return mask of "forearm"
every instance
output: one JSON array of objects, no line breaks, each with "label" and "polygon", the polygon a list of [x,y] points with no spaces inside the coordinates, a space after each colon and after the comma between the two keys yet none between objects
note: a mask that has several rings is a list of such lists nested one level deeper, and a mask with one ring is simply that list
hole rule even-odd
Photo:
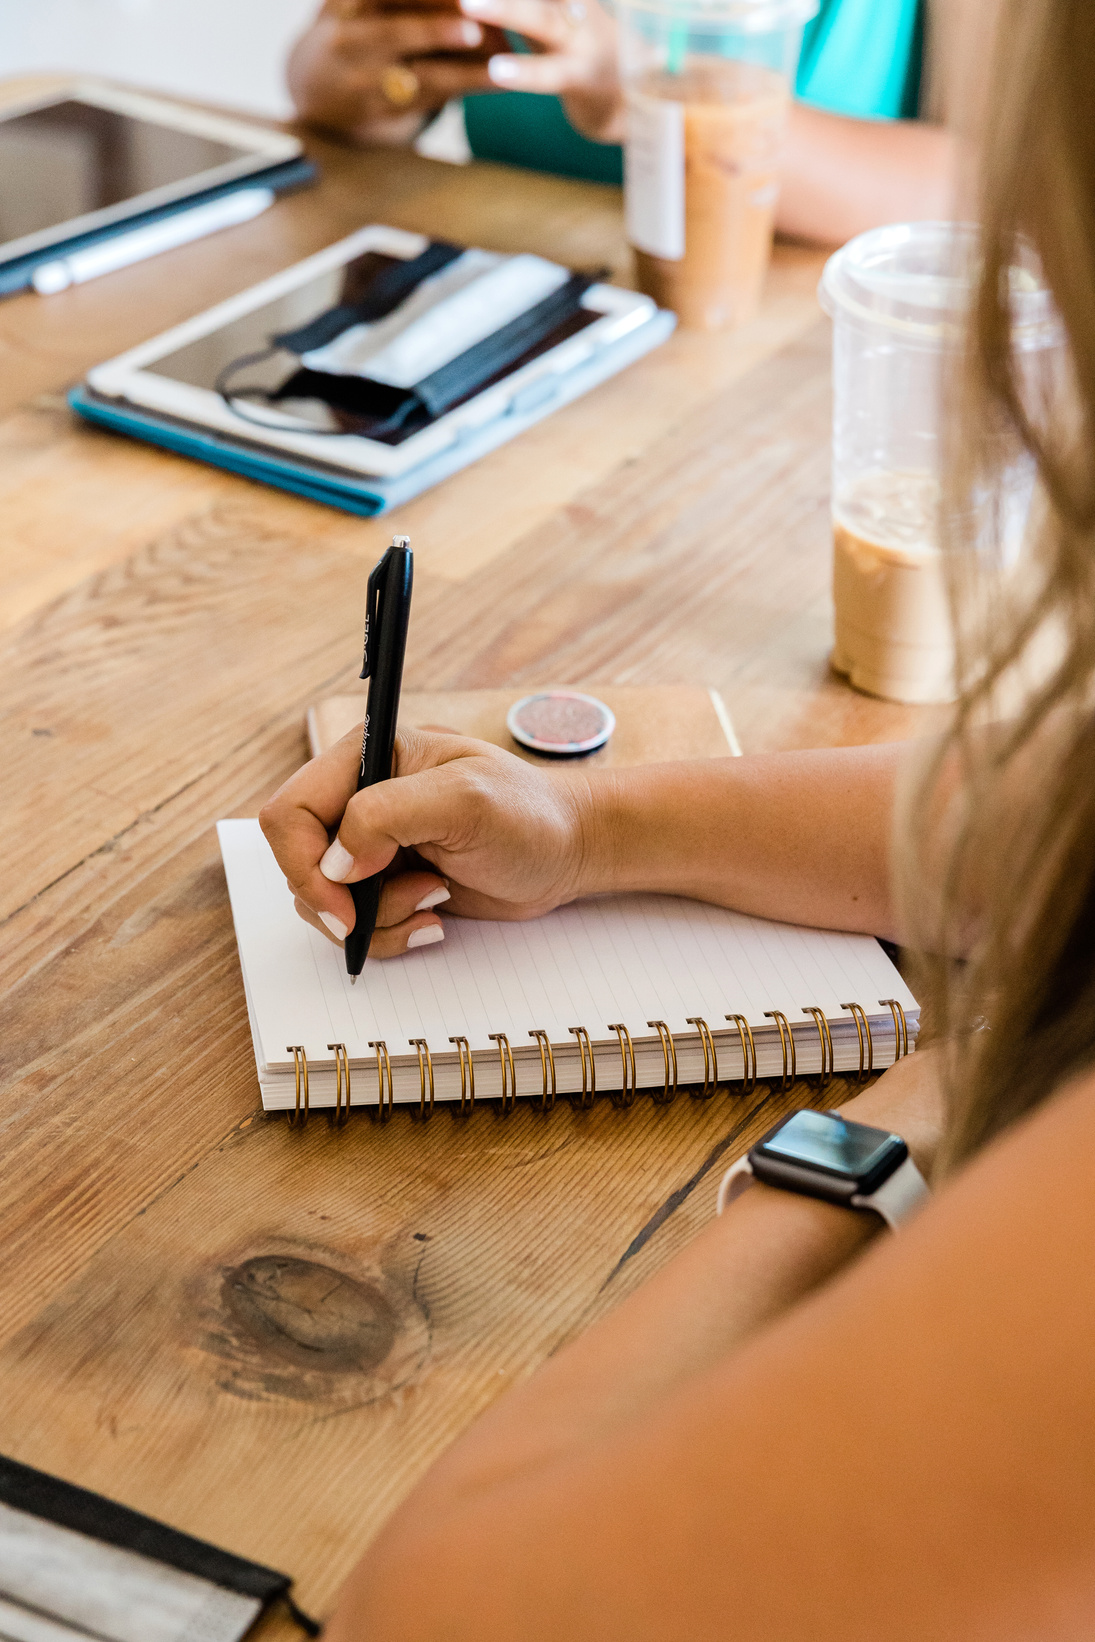
[{"label": "forearm", "polygon": [[[326,1633],[332,1642],[384,1641],[392,1634],[385,1616],[405,1611],[407,1591],[390,1570],[407,1565],[421,1546],[450,1545],[471,1513],[492,1513],[494,1502],[582,1458],[598,1445],[641,1431],[677,1393],[685,1394],[850,1264],[877,1238],[886,1235],[878,1218],[755,1184],[687,1248],[611,1313],[495,1404],[451,1449],[407,1499],[357,1567]],[[841,1110],[857,1121],[900,1130],[923,1173],[930,1174],[941,1128],[943,1106],[936,1056],[930,1051],[904,1061]],[[408,1634],[430,1636],[430,1595],[417,1591]]]},{"label": "forearm", "polygon": [[[402,1566],[408,1546],[444,1542],[467,1510],[474,1508],[629,1422],[642,1422],[644,1410],[654,1410],[674,1388],[725,1358],[765,1324],[848,1263],[877,1232],[871,1220],[810,1200],[756,1187],[713,1224],[685,1252],[590,1332],[575,1341],[524,1384],[505,1395],[430,1471],[426,1480],[413,1491],[357,1567],[325,1632],[330,1642],[381,1642],[390,1635],[386,1616],[405,1606],[404,1593],[392,1588],[391,1565]],[[417,1595],[415,1635],[432,1635],[429,1597]]]},{"label": "forearm", "polygon": [[784,921],[898,937],[891,887],[891,838],[895,780],[904,746],[893,744],[644,767],[588,776],[591,802],[586,844],[588,892],[648,890],[685,896]]},{"label": "forearm", "polygon": [[[507,1394],[445,1455],[403,1505],[357,1569],[329,1632],[331,1642],[358,1642],[366,1634],[380,1642],[389,1632],[374,1622],[388,1600],[386,1567],[390,1553],[399,1561],[410,1546],[446,1536],[466,1513],[555,1466],[584,1455],[592,1445],[628,1429],[640,1430],[678,1390],[696,1382],[850,1264],[883,1231],[880,1219],[755,1184],[678,1256],[597,1325],[571,1343],[524,1384]],[[907,1060],[842,1109],[857,1121],[900,1130],[921,1170],[930,1173],[941,1125],[942,1103],[935,1061],[930,1053]]]},{"label": "forearm", "polygon": [[821,244],[838,244],[870,228],[893,222],[949,218],[952,214],[955,155],[954,138],[941,127],[918,121],[873,121],[843,117],[797,103],[792,106],[785,143],[777,227],[783,234]]}]

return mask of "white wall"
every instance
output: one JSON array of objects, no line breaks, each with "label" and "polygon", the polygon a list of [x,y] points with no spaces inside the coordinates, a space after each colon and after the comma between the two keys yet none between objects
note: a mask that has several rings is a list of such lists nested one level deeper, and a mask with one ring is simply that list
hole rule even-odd
[{"label": "white wall", "polygon": [[0,78],[30,71],[80,71],[273,116],[289,113],[282,66],[289,44],[318,6],[318,0],[0,0]]}]

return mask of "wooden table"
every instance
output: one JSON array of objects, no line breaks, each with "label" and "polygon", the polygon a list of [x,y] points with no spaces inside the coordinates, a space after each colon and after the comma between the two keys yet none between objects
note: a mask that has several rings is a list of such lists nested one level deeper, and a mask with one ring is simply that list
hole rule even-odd
[{"label": "wooden table", "polygon": [[780,246],[760,318],[731,337],[679,334],[653,356],[385,521],[361,522],[78,425],[61,396],[87,367],[372,220],[628,272],[616,191],[482,165],[457,170],[403,153],[362,154],[316,145],[325,180],[248,225],[57,297],[0,303],[0,504],[2,508],[3,946],[0,1402],[5,1450],[298,1576],[301,1603],[324,1612],[358,1551],[433,1456],[487,1403],[668,1257],[711,1212],[715,1168],[744,1148],[779,1108],[764,1091],[618,1112],[450,1116],[294,1132],[262,1117],[229,909],[212,826],[219,816],[248,814],[303,758],[306,705],[352,682],[366,573],[395,527],[412,535],[418,561],[408,688],[698,682],[722,690],[746,751],[879,740],[912,734],[924,715],[857,696],[829,674],[828,331],[816,308],[817,253]]}]

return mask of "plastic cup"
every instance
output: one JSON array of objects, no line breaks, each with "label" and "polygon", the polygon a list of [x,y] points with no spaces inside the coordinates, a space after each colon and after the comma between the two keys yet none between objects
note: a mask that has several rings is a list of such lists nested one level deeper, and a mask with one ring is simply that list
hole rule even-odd
[{"label": "plastic cup", "polygon": [[626,99],[625,191],[628,238],[635,252],[638,285],[662,306],[676,310],[684,326],[718,331],[746,320],[756,311],[770,255],[779,185],[779,158],[803,23],[817,10],[816,0],[618,0],[621,79]]},{"label": "plastic cup", "polygon": [[[962,335],[976,274],[978,238],[975,226],[923,221],[873,230],[849,242],[826,265],[818,294],[833,323],[834,402],[832,492],[835,629],[831,665],[857,688],[876,696],[908,703],[944,702],[954,699],[954,648],[941,538],[944,459],[943,381],[945,356]],[[1019,453],[1000,475],[997,496],[986,499],[983,525],[975,521],[974,546],[1003,568],[1017,561],[1034,486],[1030,460]],[[1048,291],[1032,268],[1012,270],[1013,346],[1029,359],[1061,345],[1060,330]]]}]

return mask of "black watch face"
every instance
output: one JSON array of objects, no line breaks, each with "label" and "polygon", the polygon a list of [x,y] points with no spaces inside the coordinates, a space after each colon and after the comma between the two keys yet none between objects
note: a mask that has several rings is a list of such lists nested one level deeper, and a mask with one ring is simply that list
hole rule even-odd
[{"label": "black watch face", "polygon": [[806,1169],[817,1169],[860,1186],[885,1179],[907,1154],[905,1143],[900,1137],[880,1129],[847,1121],[830,1113],[805,1110],[796,1113],[763,1139],[755,1149],[754,1156],[797,1165]]}]

